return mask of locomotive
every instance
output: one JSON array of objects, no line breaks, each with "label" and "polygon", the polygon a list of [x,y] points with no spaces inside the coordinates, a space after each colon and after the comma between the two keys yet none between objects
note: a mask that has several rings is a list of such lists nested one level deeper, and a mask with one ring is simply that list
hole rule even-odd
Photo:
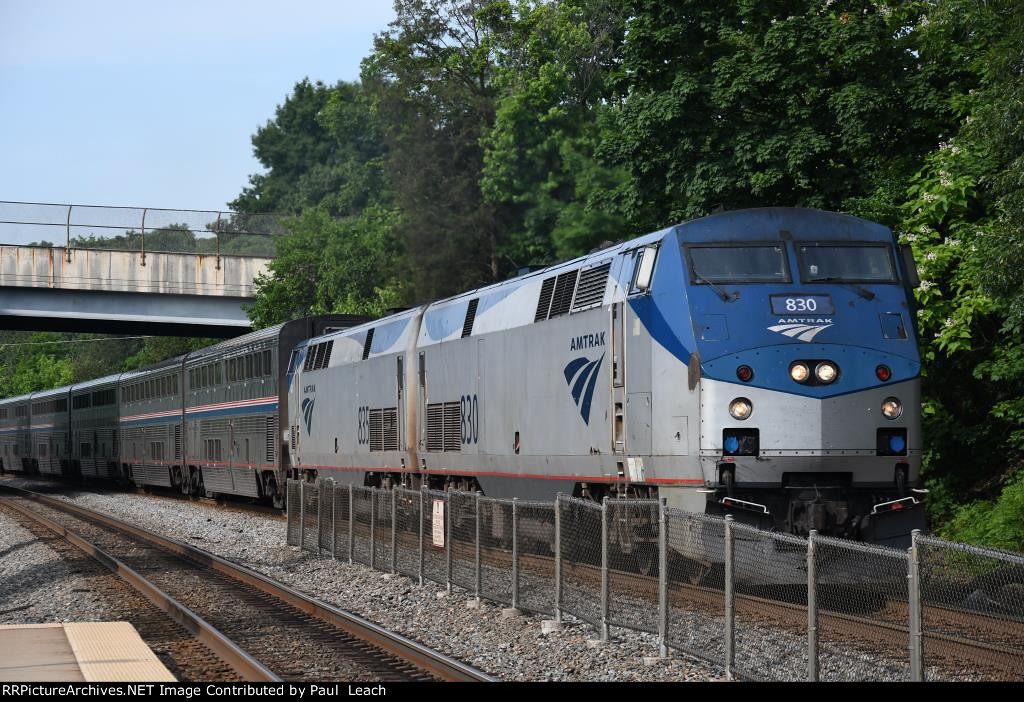
[{"label": "locomotive", "polygon": [[692,512],[733,515],[737,521],[803,535],[810,531],[898,546],[925,523],[919,474],[921,456],[920,379],[912,289],[918,285],[912,256],[884,226],[852,216],[803,208],[762,208],[719,213],[658,231],[545,269],[371,321],[344,315],[308,318],[265,329],[149,368],[0,402],[0,460],[6,468],[133,480],[138,484],[172,486],[190,494],[236,494],[263,498],[283,507],[284,477],[326,477],[351,484],[478,490],[489,496],[550,500],[560,493],[586,498],[664,498],[669,506]]},{"label": "locomotive", "polygon": [[670,506],[693,512],[731,514],[741,522],[797,534],[820,533],[893,545],[907,544],[911,530],[924,527],[920,466],[920,359],[917,350],[912,290],[917,284],[913,258],[885,226],[848,215],[798,208],[763,208],[722,213],[687,222],[536,272],[298,343],[288,365],[289,446],[295,472],[350,483],[478,490],[489,496],[552,500],[558,492],[581,497],[662,497]]}]

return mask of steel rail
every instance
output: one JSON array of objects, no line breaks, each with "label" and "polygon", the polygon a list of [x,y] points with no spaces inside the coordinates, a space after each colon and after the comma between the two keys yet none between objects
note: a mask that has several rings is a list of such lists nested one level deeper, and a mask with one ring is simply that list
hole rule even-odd
[{"label": "steel rail", "polygon": [[282,682],[280,678],[190,609],[166,593],[124,563],[74,532],[40,514],[36,513],[8,497],[0,498],[0,502],[27,518],[58,534],[118,576],[193,635],[200,642],[208,647],[245,680],[255,682]]},{"label": "steel rail", "polygon": [[283,601],[299,609],[418,667],[445,681],[469,682],[473,681],[496,682],[497,678],[356,615],[315,599],[244,566],[232,563],[211,553],[135,525],[128,524],[108,515],[81,507],[77,505],[19,488],[4,486],[4,489],[16,491],[27,498],[61,511],[113,528],[207,567]]}]

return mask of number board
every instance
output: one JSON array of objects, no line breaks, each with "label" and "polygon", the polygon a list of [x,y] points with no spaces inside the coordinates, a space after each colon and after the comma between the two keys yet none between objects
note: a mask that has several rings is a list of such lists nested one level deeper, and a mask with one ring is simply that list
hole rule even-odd
[{"label": "number board", "polygon": [[830,295],[810,295],[795,294],[791,295],[770,295],[772,313],[776,315],[809,314],[834,314],[834,308]]}]

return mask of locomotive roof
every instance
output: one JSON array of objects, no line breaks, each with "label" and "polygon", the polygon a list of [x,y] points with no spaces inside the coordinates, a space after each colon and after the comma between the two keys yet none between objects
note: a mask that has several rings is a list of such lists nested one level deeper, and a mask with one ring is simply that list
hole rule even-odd
[{"label": "locomotive roof", "polygon": [[892,242],[892,233],[888,228],[875,222],[847,214],[809,208],[781,207],[765,207],[721,212],[679,224],[674,227],[681,241],[685,243],[720,241],[748,241],[779,237],[782,232],[794,240],[866,241],[873,240]]},{"label": "locomotive roof", "polygon": [[[472,289],[453,296],[425,304],[352,327],[311,338],[304,343],[310,345],[323,340],[352,337],[364,337],[371,328],[376,330],[413,317],[420,311],[425,309],[427,314],[451,305],[459,304],[472,297],[485,297],[496,294],[504,295],[517,289],[564,271],[587,267],[593,263],[603,262],[623,252],[635,249],[660,240],[673,229],[671,227],[625,241],[567,261],[554,264],[543,269],[478,288]],[[376,336],[373,345],[377,346]]]}]

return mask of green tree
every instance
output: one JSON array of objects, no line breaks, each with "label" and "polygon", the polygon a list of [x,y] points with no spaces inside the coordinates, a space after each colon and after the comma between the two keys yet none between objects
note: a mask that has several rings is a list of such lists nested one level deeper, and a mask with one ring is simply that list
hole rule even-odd
[{"label": "green tree", "polygon": [[248,313],[255,327],[263,327],[311,314],[336,313],[383,315],[387,309],[400,305],[402,290],[394,275],[395,227],[397,215],[382,207],[374,206],[353,217],[338,219],[331,217],[324,208],[310,209],[286,224],[290,232],[278,241],[278,255],[269,265],[269,273],[257,279],[257,298]]},{"label": "green tree", "polygon": [[[353,134],[351,139],[338,140],[322,117],[325,109],[332,100],[365,105],[359,85],[340,82],[334,87],[304,79],[298,83],[282,105],[278,106],[274,118],[256,132],[252,140],[255,155],[268,173],[251,175],[249,185],[229,206],[243,213],[276,213],[297,214],[307,207],[323,205],[336,214],[345,214],[345,208],[335,201],[350,175],[348,164],[352,159],[365,160],[365,155],[358,153],[362,146],[373,150],[372,138],[363,143]],[[348,126],[358,131],[372,130],[374,122],[370,120],[354,120]]]},{"label": "green tree", "polygon": [[543,262],[580,255],[605,241],[616,241],[627,237],[626,223],[606,199],[626,178],[622,170],[604,165],[594,156],[598,145],[608,136],[601,130],[614,106],[610,104],[623,40],[625,19],[618,5],[602,0],[564,0],[558,3],[492,3],[482,15],[494,31],[498,98],[494,126],[482,136],[485,149],[481,186],[486,200],[497,206],[506,205],[514,234],[504,246],[504,255],[517,262]]},{"label": "green tree", "polygon": [[486,4],[480,0],[395,0],[396,18],[386,31],[375,38],[373,53],[363,63],[363,81],[372,95],[388,149],[387,174],[401,220],[398,230],[404,253],[403,276],[409,280],[414,299],[436,298],[500,278],[504,265],[499,252],[508,232],[503,223],[501,207],[484,199],[479,185],[484,153],[479,141],[494,122],[496,88],[493,82],[492,33],[479,14]]},{"label": "green tree", "polygon": [[919,168],[920,161],[954,120],[947,93],[960,76],[946,61],[935,62],[918,40],[920,16],[928,3],[891,3],[874,0],[780,0],[776,2],[684,0],[672,3],[637,0],[630,3],[622,76],[623,107],[602,153],[630,171],[620,196],[630,221],[642,229],[653,229],[671,222],[706,214],[717,204],[729,209],[765,205],[796,205],[854,212],[894,223],[903,197],[902,179]]}]

